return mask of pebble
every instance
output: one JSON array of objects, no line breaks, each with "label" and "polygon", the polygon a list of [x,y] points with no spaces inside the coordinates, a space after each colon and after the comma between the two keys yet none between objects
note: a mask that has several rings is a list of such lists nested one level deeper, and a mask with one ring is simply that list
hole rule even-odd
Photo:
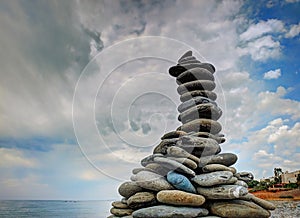
[{"label": "pebble", "polygon": [[177,77],[176,82],[178,85],[183,84],[187,82],[198,80],[207,80],[214,81],[214,77],[212,73],[211,75],[211,72],[204,68],[199,68],[198,67],[185,71],[182,73]]},{"label": "pebble", "polygon": [[212,92],[213,91],[203,90],[197,90],[195,91],[187,92],[180,96],[180,101],[183,102],[184,102],[198,96],[206,97],[214,101],[218,98],[217,97],[216,93]]},{"label": "pebble", "polygon": [[245,182],[249,182],[253,180],[254,178],[253,174],[249,172],[238,172],[240,173],[236,173],[235,175],[238,179],[243,181]]},{"label": "pebble", "polygon": [[177,143],[179,139],[177,138],[172,138],[170,139],[165,139],[160,142],[160,144],[155,147],[153,151],[154,154],[160,153],[162,154],[166,154],[167,152],[167,148],[172,146],[176,146]]},{"label": "pebble", "polygon": [[164,204],[168,204],[182,206],[190,206],[195,207],[200,206],[205,203],[205,199],[203,196],[195,194],[182,191],[178,190],[164,190],[157,193],[157,200],[162,203]]},{"label": "pebble", "polygon": [[146,164],[146,169],[148,169],[153,172],[163,176],[167,175],[167,174],[170,170],[168,168],[164,167],[160,164],[156,163],[151,163],[147,165]]},{"label": "pebble", "polygon": [[140,209],[133,212],[133,217],[136,218],[177,218],[183,217],[186,218],[193,218],[198,217],[205,216],[208,214],[208,210],[204,208],[183,207],[170,206],[166,205],[157,205],[159,206],[154,206]]},{"label": "pebble", "polygon": [[216,105],[217,107],[217,104],[212,100],[208,98],[200,96],[197,96],[193,98],[180,104],[177,109],[181,113],[189,109],[190,108],[200,104],[210,103]]},{"label": "pebble", "polygon": [[118,191],[120,195],[126,198],[127,198],[138,192],[142,191],[143,189],[134,182],[130,181],[127,181],[123,183],[119,186]]},{"label": "pebble", "polygon": [[133,209],[136,209],[145,207],[152,206],[157,204],[156,198],[154,194],[150,192],[139,192],[130,197],[127,201],[128,206]]},{"label": "pebble", "polygon": [[123,209],[127,209],[128,207],[128,205],[120,201],[116,201],[112,203],[112,206],[115,208]]},{"label": "pebble", "polygon": [[[241,180],[237,180],[235,184],[236,185],[238,185],[248,188],[248,187],[247,183]],[[236,177],[235,176],[235,178],[236,178]]]},{"label": "pebble", "polygon": [[174,189],[174,187],[162,176],[158,174],[150,172],[144,171],[142,171],[134,175],[131,176],[131,180],[135,181],[137,185],[143,188],[154,191],[158,191],[165,190]]},{"label": "pebble", "polygon": [[146,157],[141,160],[141,165],[145,167],[146,166],[150,163],[153,163],[154,162],[154,158],[157,157],[163,157],[164,155],[159,153],[155,153],[155,154],[150,155]]},{"label": "pebble", "polygon": [[220,144],[225,142],[226,141],[224,137],[219,137],[221,136],[211,134],[207,132],[195,132],[197,133],[192,133],[191,135],[196,137],[209,138],[216,140],[219,144],[220,142]]},{"label": "pebble", "polygon": [[208,80],[195,80],[197,81],[193,81],[182,84],[178,86],[177,90],[178,94],[183,95],[185,93],[197,90],[204,90],[211,91],[215,89],[216,85],[214,81]]},{"label": "pebble", "polygon": [[182,131],[172,131],[170,132],[169,132],[165,134],[161,137],[161,140],[167,139],[178,138],[182,136],[187,134],[186,132]]},{"label": "pebble", "polygon": [[237,181],[236,177],[234,182],[231,180],[233,176],[233,173],[229,171],[216,171],[218,172],[214,172],[197,175],[191,179],[194,182],[201,186],[210,186],[226,184],[231,184]]},{"label": "pebble", "polygon": [[161,157],[156,157],[154,158],[155,162],[165,165],[163,166],[166,167],[170,169],[175,170],[179,172],[181,172],[190,176],[195,176],[195,172],[189,168],[180,163],[179,163],[176,161]]},{"label": "pebble", "polygon": [[219,144],[214,139],[197,137],[196,137],[188,135],[186,136],[181,137],[177,143],[177,146],[182,148],[188,152],[198,157],[207,156],[208,156],[220,153],[221,152],[221,148]]},{"label": "pebble", "polygon": [[186,123],[192,120],[201,118],[205,118],[214,120],[218,120],[221,117],[222,113],[221,109],[213,104],[209,103],[203,103],[205,104],[200,104],[190,108],[187,110],[183,112],[178,116],[178,120],[182,122],[182,123]]},{"label": "pebble", "polygon": [[209,165],[205,165],[202,169],[202,171],[207,173],[208,172],[223,171],[229,171],[233,173],[234,174],[236,173],[236,169],[232,167],[228,167],[224,165],[220,164],[207,164]]},{"label": "pebble", "polygon": [[194,161],[198,164],[200,161],[201,160],[197,157],[191,154],[182,148],[175,146],[167,148],[167,154],[171,156],[180,157],[188,158]]},{"label": "pebble", "polygon": [[243,187],[244,186],[230,185],[219,185],[221,186],[207,187],[197,187],[197,192],[202,195],[206,197],[208,199],[236,199],[247,194],[248,192],[247,188]]},{"label": "pebble", "polygon": [[192,160],[188,158],[179,157],[175,157],[169,156],[171,157],[166,157],[169,159],[177,161],[177,162],[181,163],[187,167],[191,169],[196,169],[198,166],[199,165]]},{"label": "pebble", "polygon": [[121,217],[131,215],[133,211],[132,209],[123,209],[115,208],[111,208],[110,213],[118,217]]},{"label": "pebble", "polygon": [[210,205],[210,209],[211,213],[222,217],[239,218],[266,218],[271,216],[270,212],[266,210],[252,202],[240,200],[231,200],[233,201],[218,202],[214,202]]},{"label": "pebble", "polygon": [[152,172],[154,171],[148,168],[141,167],[139,168],[134,168],[132,171],[133,174],[136,174],[141,171],[148,171]]},{"label": "pebble", "polygon": [[201,158],[199,163],[199,167],[202,167],[209,164],[221,164],[226,166],[230,166],[237,162],[237,156],[235,154],[229,153],[222,153],[220,154],[210,156],[206,156]]},{"label": "pebble", "polygon": [[176,188],[180,190],[181,190],[192,193],[197,193],[196,189],[195,188],[192,184],[188,178],[181,174],[177,173],[173,171],[170,171],[167,175],[167,181],[171,184]]},{"label": "pebble", "polygon": [[220,123],[216,121],[202,118],[203,119],[196,119],[187,123],[183,124],[180,128],[180,130],[182,130],[186,132],[196,132],[201,131],[208,132],[212,134],[216,134],[220,132],[222,128]]},{"label": "pebble", "polygon": [[267,210],[275,210],[276,208],[274,204],[270,202],[263,199],[259,198],[254,195],[250,193],[246,194],[248,195],[242,196],[239,198],[243,200],[248,200],[248,201],[250,200],[257,204],[263,208]]}]

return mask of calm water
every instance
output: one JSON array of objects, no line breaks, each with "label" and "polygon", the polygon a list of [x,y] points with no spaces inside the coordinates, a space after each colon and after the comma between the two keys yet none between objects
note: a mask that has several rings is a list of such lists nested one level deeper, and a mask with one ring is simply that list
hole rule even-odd
[{"label": "calm water", "polygon": [[56,201],[23,201],[0,201],[0,218],[33,218],[37,217],[50,218],[58,217],[71,218],[103,218],[108,216],[111,203],[111,201],[78,201],[74,202]]},{"label": "calm water", "polygon": [[[33,218],[37,217],[50,218],[58,217],[71,218],[105,218],[109,215],[109,211],[110,207],[112,201],[78,201],[74,202],[56,201],[0,201],[0,218]],[[300,218],[300,201],[273,201],[277,206],[276,210],[272,212],[272,218]]]}]

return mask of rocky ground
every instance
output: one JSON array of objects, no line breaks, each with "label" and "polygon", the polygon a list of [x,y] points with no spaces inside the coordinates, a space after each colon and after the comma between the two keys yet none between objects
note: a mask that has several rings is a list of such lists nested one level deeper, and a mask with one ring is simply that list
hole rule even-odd
[{"label": "rocky ground", "polygon": [[271,211],[271,218],[296,218],[300,217],[300,201],[271,201],[272,203],[276,205],[276,209],[273,211]]}]

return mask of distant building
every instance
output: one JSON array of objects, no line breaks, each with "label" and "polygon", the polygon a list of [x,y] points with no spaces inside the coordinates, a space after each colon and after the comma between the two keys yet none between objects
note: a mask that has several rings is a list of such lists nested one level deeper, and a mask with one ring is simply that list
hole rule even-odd
[{"label": "distant building", "polygon": [[296,170],[298,171],[290,172],[287,171],[280,175],[281,181],[281,183],[285,184],[292,183],[297,183],[297,178],[299,173],[300,175],[300,170]]}]

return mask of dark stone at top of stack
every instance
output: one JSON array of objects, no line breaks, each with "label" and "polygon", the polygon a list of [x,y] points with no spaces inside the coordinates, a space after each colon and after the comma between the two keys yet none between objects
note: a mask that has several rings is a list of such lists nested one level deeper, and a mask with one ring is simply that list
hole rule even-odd
[{"label": "dark stone at top of stack", "polygon": [[178,60],[178,64],[176,66],[172,66],[169,70],[170,75],[174,77],[177,77],[184,72],[188,70],[192,70],[195,68],[202,68],[207,70],[211,73],[213,74],[215,72],[215,68],[212,64],[208,63],[202,63],[194,57],[192,55],[192,51],[188,51]]}]

